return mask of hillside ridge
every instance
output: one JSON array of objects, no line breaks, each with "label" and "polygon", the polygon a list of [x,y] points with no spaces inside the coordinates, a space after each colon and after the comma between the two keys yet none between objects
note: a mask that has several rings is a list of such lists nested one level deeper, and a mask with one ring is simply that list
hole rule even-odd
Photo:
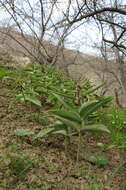
[{"label": "hillside ridge", "polygon": [[[105,84],[104,89],[104,94],[109,95],[115,95],[115,85],[118,90],[120,87],[115,76],[116,73],[116,76],[120,77],[118,66],[111,63],[107,63],[100,57],[96,57],[92,55],[85,54],[81,52],[65,48],[59,50],[55,65],[57,68],[66,72],[74,79],[78,79],[82,75],[86,77],[92,81],[93,83],[98,84],[104,83]],[[4,27],[0,28],[0,49],[5,50],[9,55],[19,57],[31,57],[29,53],[22,47],[26,47],[32,54],[36,55],[37,53],[37,41],[35,37],[27,34],[21,34],[20,32],[16,31],[12,28],[9,28]],[[42,41],[43,44],[50,56],[54,56],[56,51],[56,46],[47,41]],[[42,53],[44,54],[44,52],[42,49]],[[25,62],[25,58],[23,58],[24,60]],[[19,45],[22,44],[23,46]],[[37,55],[40,56],[40,54]],[[19,43],[16,42],[18,41]]]}]

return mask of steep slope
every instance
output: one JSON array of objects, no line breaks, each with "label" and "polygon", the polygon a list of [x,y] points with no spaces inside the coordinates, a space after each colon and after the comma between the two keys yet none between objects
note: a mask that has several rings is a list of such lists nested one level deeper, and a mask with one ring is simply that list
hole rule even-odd
[{"label": "steep slope", "polygon": [[[119,71],[118,66],[115,65],[111,63],[107,63],[101,58],[81,53],[81,52],[73,50],[65,49],[59,49],[56,59],[55,65],[59,68],[58,69],[62,70],[68,73],[72,78],[76,79],[80,78],[81,75],[85,76],[95,83],[105,83],[104,89],[103,89],[102,93],[109,95],[114,95],[115,93],[114,94],[115,86],[118,90],[120,88],[120,84],[119,83],[120,79],[120,75]],[[13,30],[12,28],[0,28],[0,47],[3,51],[7,51],[8,54],[13,56],[26,57],[32,57],[33,59],[32,55],[39,56],[41,55],[39,50],[38,52],[38,45],[37,41],[39,41],[34,37],[29,35],[25,35]],[[41,51],[44,56],[46,52],[51,56],[49,57],[54,57],[57,50],[57,47],[53,45],[46,41],[42,41],[43,47]]]}]

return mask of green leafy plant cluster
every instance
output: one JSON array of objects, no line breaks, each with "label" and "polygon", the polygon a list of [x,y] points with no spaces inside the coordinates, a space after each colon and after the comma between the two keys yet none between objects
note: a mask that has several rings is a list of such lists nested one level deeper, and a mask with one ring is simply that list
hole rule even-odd
[{"label": "green leafy plant cluster", "polygon": [[29,158],[28,156],[14,153],[7,153],[6,156],[6,158],[10,160],[10,162],[9,166],[11,175],[13,175],[17,177],[25,176],[31,167],[32,168],[34,166],[35,160]]},{"label": "green leafy plant cluster", "polygon": [[5,70],[1,68],[0,69],[0,80],[2,80],[7,74]]},{"label": "green leafy plant cluster", "polygon": [[76,82],[72,80],[72,79],[68,77],[62,72],[57,71],[54,67],[48,66],[41,66],[36,63],[35,63],[28,66],[24,69],[24,68],[17,69],[11,72],[9,76],[12,80],[12,84],[14,89],[13,91],[15,95],[14,103],[18,101],[25,102],[36,105],[36,106],[41,107],[46,105],[55,106],[56,108],[61,106],[61,104],[57,99],[56,97],[51,94],[56,93],[64,98],[66,102],[72,105],[80,105],[84,102],[95,98],[95,93],[93,93],[103,85],[94,86],[85,78],[81,78]]},{"label": "green leafy plant cluster", "polygon": [[13,81],[14,92],[16,96],[14,102],[21,101],[26,103],[27,102],[31,104],[33,104],[39,107],[44,106],[47,104],[50,105],[48,104],[56,105],[56,98],[51,93],[57,91],[58,94],[61,94],[69,100],[73,101],[74,94],[74,90],[72,82],[73,81],[68,78],[61,72],[56,71],[53,67],[47,66],[42,66],[44,67],[34,64],[30,64],[27,68],[18,70],[17,68],[16,72],[12,72],[10,76]]},{"label": "green leafy plant cluster", "polygon": [[97,166],[99,168],[104,167],[107,163],[108,165],[108,160],[106,156],[104,155],[97,155],[93,154],[91,155],[90,155],[86,157],[87,161],[88,161],[93,164]]},{"label": "green leafy plant cluster", "polygon": [[0,65],[0,81],[1,81],[6,77],[9,75],[9,71],[8,68],[7,68],[2,65]]},{"label": "green leafy plant cluster", "polygon": [[[79,155],[81,143],[81,139],[83,135],[87,132],[95,132],[93,131],[100,132],[104,132],[108,133],[110,132],[107,128],[107,127],[102,124],[89,124],[90,121],[89,118],[90,115],[97,111],[105,105],[111,101],[111,97],[108,97],[101,100],[97,100],[89,101],[84,103],[80,106],[75,108],[75,105],[74,107],[66,103],[59,95],[55,94],[53,94],[58,100],[62,105],[64,107],[61,109],[51,110],[50,113],[51,113],[53,118],[54,118],[54,123],[51,125],[42,130],[37,134],[33,135],[33,140],[44,137],[45,135],[54,134],[61,134],[65,136],[65,148],[66,152],[67,152],[69,141],[70,143],[70,137],[75,135],[79,136],[78,148],[77,153],[77,160],[79,159]],[[23,129],[19,129],[14,133],[19,136],[32,135],[32,132],[29,130]]]},{"label": "green leafy plant cluster", "polygon": [[126,111],[125,109],[121,109],[116,106],[113,105],[112,107],[105,109],[101,112],[99,118],[100,116],[100,121],[106,124],[111,132],[110,135],[109,135],[113,142],[116,147],[117,145],[119,149],[120,148],[124,150],[126,150]]},{"label": "green leafy plant cluster", "polygon": [[32,64],[27,67],[21,69],[17,69],[11,72],[9,76],[13,82],[12,82],[14,89],[15,96],[14,102],[19,101],[32,104],[38,106],[36,107],[42,108],[49,104],[48,112],[46,112],[48,118],[53,118],[50,120],[54,121],[49,125],[44,127],[40,132],[36,134],[30,130],[24,129],[19,129],[15,131],[16,135],[20,136],[24,136],[28,135],[32,136],[32,140],[36,140],[36,139],[44,137],[45,135],[60,134],[65,136],[65,149],[67,150],[68,145],[72,136],[79,136],[77,155],[77,161],[79,156],[81,141],[83,135],[87,132],[103,132],[110,133],[107,127],[100,122],[99,121],[95,122],[97,117],[98,112],[111,102],[112,98],[110,97],[100,97],[95,95],[96,91],[103,85],[93,86],[86,78],[82,78],[78,81],[73,81],[63,73],[55,70],[53,67],[47,66],[41,66],[37,64]]},{"label": "green leafy plant cluster", "polygon": [[103,190],[98,186],[100,185],[95,184],[91,184],[86,190]]}]

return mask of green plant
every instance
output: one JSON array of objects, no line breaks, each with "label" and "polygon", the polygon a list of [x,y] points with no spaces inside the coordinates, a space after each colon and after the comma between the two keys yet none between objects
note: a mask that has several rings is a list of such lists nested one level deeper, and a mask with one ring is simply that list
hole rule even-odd
[{"label": "green plant", "polygon": [[119,148],[123,150],[126,150],[126,135],[125,130],[126,126],[125,128],[126,119],[125,114],[126,116],[126,111],[125,109],[121,109],[116,106],[113,106],[109,108],[103,110],[103,112],[98,115],[100,115],[99,118],[100,118],[99,120],[104,123],[108,126],[110,131],[111,131],[110,135],[109,135],[112,140],[113,144]]},{"label": "green plant", "polygon": [[[91,132],[95,131],[100,132],[105,132],[109,133],[109,130],[103,125],[97,122],[95,124],[92,119],[95,115],[99,109],[103,108],[107,103],[111,101],[111,97],[106,97],[100,98],[96,100],[93,94],[95,91],[101,87],[101,85],[94,87],[91,85],[89,81],[85,79],[78,81],[76,85],[74,85],[73,81],[65,76],[65,75],[61,73],[56,71],[53,67],[41,67],[37,65],[31,65],[21,72],[17,81],[17,91],[16,100],[26,101],[41,107],[41,105],[47,106],[45,105],[51,103],[51,107],[53,107],[53,111],[49,111],[49,116],[53,117],[53,123],[42,130],[37,134],[33,135],[33,140],[40,138],[46,135],[53,134],[61,134],[65,136],[65,146],[67,150],[67,145],[70,141],[70,137],[75,135],[79,136],[78,151],[78,156],[80,151],[81,137],[87,132]],[[24,135],[29,135],[26,130],[26,134],[24,131]],[[44,102],[40,102],[40,99],[44,99]],[[76,99],[78,102],[76,105]],[[19,129],[18,134],[19,136]],[[61,97],[62,94],[62,99]]]},{"label": "green plant", "polygon": [[35,139],[40,138],[48,134],[61,134],[65,136],[65,148],[67,153],[67,147],[71,136],[75,136],[75,135],[79,136],[78,150],[77,153],[77,161],[79,158],[80,146],[81,142],[81,138],[85,133],[86,132],[95,132],[93,131],[101,132],[105,132],[109,133],[110,132],[107,128],[107,127],[102,124],[95,124],[89,125],[88,122],[88,118],[92,113],[97,111],[99,109],[104,105],[111,101],[111,98],[105,98],[105,99],[101,101],[101,100],[90,101],[83,104],[78,108],[78,107],[75,109],[66,103],[61,97],[56,94],[53,95],[63,104],[63,106],[67,109],[57,110],[52,110],[51,112],[54,117],[55,115],[55,117],[57,121],[49,127],[46,128],[41,131],[36,135],[32,138]]},{"label": "green plant", "polygon": [[72,82],[72,80],[67,77],[62,73],[57,71],[52,67],[47,66],[43,66],[43,67],[36,64],[32,64],[27,67],[27,68],[14,71],[16,72],[11,72],[10,76],[12,80],[13,91],[11,91],[15,94],[15,98],[13,102],[14,104],[18,101],[25,102],[29,102],[30,104],[34,104],[40,107],[41,107],[41,104],[45,106],[46,104],[51,106],[54,105],[59,107],[61,105],[57,105],[57,101],[55,97],[51,95],[53,94],[51,93],[57,91],[58,93],[63,95],[63,96],[68,98],[69,100],[72,99],[71,103],[73,101],[72,97],[74,97],[74,88]]},{"label": "green plant", "polygon": [[31,130],[27,129],[17,129],[15,132],[16,135],[19,136],[29,136],[34,134]]},{"label": "green plant", "polygon": [[14,104],[18,101],[25,102],[29,102],[30,104],[34,104],[40,107],[41,107],[41,105],[45,106],[48,105],[48,106],[57,108],[61,107],[61,101],[60,103],[54,95],[53,97],[53,93],[56,93],[64,98],[66,102],[72,105],[79,105],[88,100],[91,100],[95,98],[95,96],[94,92],[99,89],[102,85],[94,86],[92,85],[90,81],[85,78],[82,78],[76,82],[74,82],[71,78],[67,77],[64,73],[57,71],[54,67],[50,66],[41,66],[36,63],[32,63],[34,64],[29,65],[25,68],[16,69],[10,73],[10,78],[12,79],[13,93],[15,94],[15,98],[13,102]]},{"label": "green plant", "polygon": [[2,80],[7,74],[7,73],[4,69],[0,68],[0,80]]},{"label": "green plant", "polygon": [[10,160],[10,166],[11,174],[16,176],[17,177],[23,176],[26,175],[26,174],[31,167],[33,167],[33,165],[35,161],[35,160],[32,159],[32,161],[28,156],[24,155],[16,154],[12,153],[14,154],[10,153],[7,153],[6,157]]},{"label": "green plant", "polygon": [[104,167],[107,163],[108,165],[108,159],[104,156],[100,155],[102,156],[96,156],[96,166],[99,168]]},{"label": "green plant", "polygon": [[50,124],[50,120],[48,118],[48,114],[45,113],[47,112],[44,112],[40,111],[42,112],[38,112],[26,113],[24,116],[24,118],[30,121],[36,122],[43,125],[44,126],[49,125]]},{"label": "green plant", "polygon": [[126,123],[126,119],[125,114],[126,114],[125,110],[122,109],[121,111],[119,108],[113,107],[107,111],[107,115],[106,116],[108,120],[109,122],[110,120],[110,123],[111,127],[116,129],[119,130],[119,131],[123,129]]},{"label": "green plant", "polygon": [[38,98],[32,95],[23,94],[25,93],[23,91],[22,94],[19,94],[17,95],[15,100],[18,101],[16,100],[20,100],[22,102],[29,102],[30,103],[38,106],[41,107],[41,103]]},{"label": "green plant", "polygon": [[122,190],[126,190],[126,184],[120,189]]},{"label": "green plant", "polygon": [[90,185],[86,190],[103,190],[98,186],[100,185],[94,184]]},{"label": "green plant", "polygon": [[[80,148],[81,141],[81,137],[86,133],[84,132],[95,132],[93,131],[101,132],[105,132],[109,133],[110,132],[107,128],[107,127],[102,124],[89,124],[88,125],[89,121],[88,119],[90,115],[97,111],[109,102],[111,101],[111,98],[109,97],[99,100],[89,101],[83,104],[78,108],[74,109],[63,101],[62,98],[55,94],[54,94],[58,99],[63,104],[66,109],[52,111],[53,115],[61,122],[60,131],[56,130],[56,133],[60,133],[60,132],[68,137],[75,135],[78,135],[79,137],[78,149],[77,154],[77,160],[78,160]],[[71,128],[75,130],[75,132],[71,133]],[[55,125],[54,126],[55,128]],[[57,125],[56,126],[57,128]]]},{"label": "green plant", "polygon": [[[78,148],[77,153],[77,161],[79,158],[79,156],[81,141],[82,136],[87,132],[95,132],[93,131],[100,132],[105,132],[110,133],[110,132],[107,128],[107,127],[102,124],[88,124],[89,120],[88,119],[91,114],[97,111],[109,102],[111,101],[111,98],[109,97],[105,98],[101,100],[96,100],[87,102],[83,104],[78,108],[78,106],[76,109],[72,107],[63,100],[59,95],[55,94],[53,94],[63,105],[65,109],[59,110],[52,110],[51,113],[58,121],[55,122],[50,126],[40,131],[38,134],[32,136],[34,140],[45,136],[45,135],[54,134],[61,134],[65,136],[65,149],[67,153],[67,148],[70,141],[70,137],[75,135],[79,136]],[[31,131],[28,131],[24,129],[18,129],[18,131],[16,131],[16,134],[19,135],[31,135]],[[23,134],[22,133],[23,130]]]},{"label": "green plant", "polygon": [[91,163],[95,165],[99,168],[104,167],[107,163],[108,165],[108,158],[107,160],[106,156],[102,155],[98,155],[92,154],[93,155],[86,156],[86,160]]},{"label": "green plant", "polygon": [[115,146],[117,146],[117,147],[122,149],[125,150],[126,150],[126,134],[122,132],[112,129],[111,132],[110,138],[111,138]]},{"label": "green plant", "polygon": [[[85,77],[81,77],[79,80],[74,82],[75,92],[75,103],[78,105],[80,105],[86,101],[92,100],[92,99],[96,98],[96,94],[94,92],[96,91],[104,85],[102,84],[96,86],[92,85],[90,81],[86,78]],[[98,95],[97,97],[99,97]]]}]

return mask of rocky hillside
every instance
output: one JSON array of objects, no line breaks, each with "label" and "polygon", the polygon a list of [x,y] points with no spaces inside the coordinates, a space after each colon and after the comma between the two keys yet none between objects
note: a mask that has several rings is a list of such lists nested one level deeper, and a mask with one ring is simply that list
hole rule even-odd
[{"label": "rocky hillside", "polygon": [[[105,85],[103,90],[102,91],[103,94],[110,95],[115,95],[114,91],[116,86],[116,89],[119,89],[120,85],[117,79],[118,78],[120,78],[120,74],[118,70],[118,67],[111,63],[107,63],[101,58],[89,55],[73,50],[65,49],[63,49],[58,52],[58,55],[56,61],[56,65],[59,69],[67,72],[72,78],[77,79],[81,76],[85,76],[95,83],[104,83]],[[5,28],[0,28],[0,61],[4,62],[8,62],[9,61],[18,64],[23,61],[24,65],[27,61],[28,64],[28,58],[26,57],[31,57],[30,51],[34,55],[35,55],[39,52],[37,52],[38,45],[35,38],[29,35],[25,35],[21,34],[18,32],[11,29]],[[52,56],[55,54],[56,49],[57,48],[53,45],[44,40],[43,45],[47,52]],[[44,48],[42,51],[43,55],[44,53]],[[6,61],[6,57],[7,55],[7,59]],[[16,61],[14,61],[15,59],[16,57]]]}]

